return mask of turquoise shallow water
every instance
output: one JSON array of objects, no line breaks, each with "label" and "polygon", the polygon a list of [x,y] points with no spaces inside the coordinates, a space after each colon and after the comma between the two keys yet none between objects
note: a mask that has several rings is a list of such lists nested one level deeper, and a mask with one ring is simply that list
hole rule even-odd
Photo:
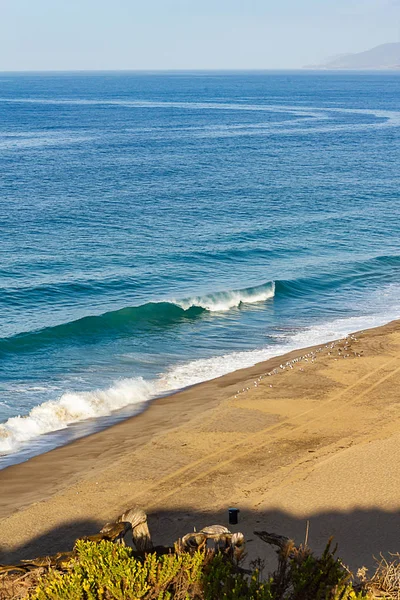
[{"label": "turquoise shallow water", "polygon": [[142,410],[150,398],[254,363],[296,347],[317,343],[400,317],[399,185],[400,181],[400,75],[396,73],[273,73],[55,74],[0,74],[0,290],[0,467],[19,461]]}]

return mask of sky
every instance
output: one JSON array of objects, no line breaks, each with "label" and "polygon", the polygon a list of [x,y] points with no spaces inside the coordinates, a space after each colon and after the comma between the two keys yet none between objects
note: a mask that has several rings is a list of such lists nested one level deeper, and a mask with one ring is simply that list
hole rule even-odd
[{"label": "sky", "polygon": [[400,41],[400,0],[0,0],[0,71],[59,70],[126,70],[203,69],[289,69],[322,62],[327,58],[342,53],[363,51],[383,43]]}]

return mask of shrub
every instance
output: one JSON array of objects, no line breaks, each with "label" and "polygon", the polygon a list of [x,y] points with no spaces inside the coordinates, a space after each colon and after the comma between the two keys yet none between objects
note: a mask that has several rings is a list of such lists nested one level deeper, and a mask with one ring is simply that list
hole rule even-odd
[{"label": "shrub", "polygon": [[308,546],[295,547],[290,540],[279,552],[278,570],[272,575],[272,587],[274,594],[273,598],[277,600],[355,600],[365,597],[361,592],[356,593],[350,581],[352,576],[344,567],[340,560],[335,557],[336,549],[331,550],[331,541],[330,539],[321,557],[315,557]]},{"label": "shrub", "polygon": [[271,580],[263,582],[260,578],[260,571],[257,567],[252,571],[251,575],[247,576],[230,562],[226,561],[222,554],[217,554],[209,563],[205,568],[202,580],[202,599],[207,600],[225,599],[228,600],[275,600],[271,587]]},{"label": "shrub", "polygon": [[161,600],[195,598],[199,597],[197,590],[201,579],[204,556],[203,552],[161,555],[147,554],[143,561],[134,558],[131,548],[104,541],[97,544],[80,540],[76,545],[77,557],[72,562],[69,569],[65,574],[52,570],[41,580],[36,590],[31,596],[32,600],[125,600],[154,599]]},{"label": "shrub", "polygon": [[278,569],[264,581],[261,577],[262,561],[256,561],[249,573],[234,564],[223,554],[210,551],[182,552],[162,555],[148,554],[141,560],[135,557],[131,548],[104,541],[98,543],[79,541],[76,546],[76,555],[66,572],[51,570],[41,578],[34,592],[29,596],[30,600],[226,600],[357,600],[364,597],[361,592],[356,593],[349,582],[350,576],[331,550],[329,542],[321,558],[315,557],[307,547],[296,548],[291,542],[279,551]]}]

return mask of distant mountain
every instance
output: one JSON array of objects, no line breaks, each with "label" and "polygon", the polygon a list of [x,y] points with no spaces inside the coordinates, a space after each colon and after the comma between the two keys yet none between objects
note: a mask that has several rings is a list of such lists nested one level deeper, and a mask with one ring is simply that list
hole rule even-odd
[{"label": "distant mountain", "polygon": [[344,54],[328,59],[324,64],[311,66],[306,68],[323,69],[372,69],[400,69],[400,43],[387,43],[375,47],[369,50],[358,53],[350,54]]}]

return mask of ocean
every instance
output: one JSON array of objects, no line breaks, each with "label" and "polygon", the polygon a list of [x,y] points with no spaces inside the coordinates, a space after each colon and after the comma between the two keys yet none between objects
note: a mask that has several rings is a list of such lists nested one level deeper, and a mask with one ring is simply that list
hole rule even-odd
[{"label": "ocean", "polygon": [[0,74],[0,468],[24,460],[138,413],[154,398],[307,345],[316,344],[399,318],[400,266],[400,72],[369,72],[276,72],[64,73]]}]

